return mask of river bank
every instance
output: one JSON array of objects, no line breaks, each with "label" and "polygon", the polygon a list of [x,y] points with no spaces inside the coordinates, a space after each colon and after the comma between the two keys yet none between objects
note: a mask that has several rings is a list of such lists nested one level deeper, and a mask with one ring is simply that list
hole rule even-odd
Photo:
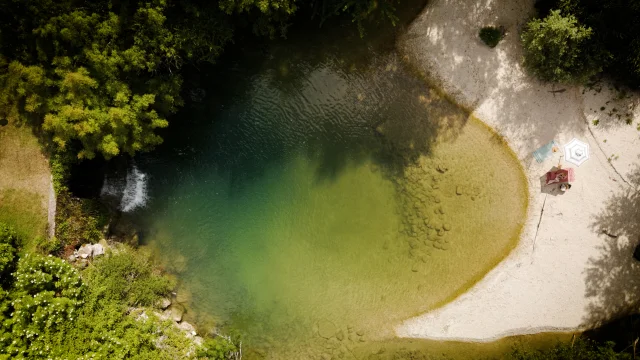
[{"label": "river bank", "polygon": [[[635,190],[640,182],[637,164],[640,153],[640,142],[636,128],[640,115],[637,109],[638,95],[626,96],[604,82],[591,88],[556,86],[541,83],[525,74],[520,64],[522,53],[519,38],[519,30],[534,13],[533,1],[515,3],[502,0],[485,0],[470,2],[436,1],[428,5],[399,40],[398,47],[408,61],[432,83],[496,131],[515,152],[525,170],[529,186],[529,205],[527,219],[518,245],[512,253],[469,291],[443,307],[406,321],[395,329],[398,336],[445,340],[490,341],[507,336],[552,331],[573,331],[592,327],[618,314],[635,309],[639,292],[635,291],[640,273],[631,256],[640,231],[634,224],[640,215]],[[552,140],[564,144],[574,137],[590,143],[591,159],[576,170],[577,181],[571,191],[563,195],[541,189],[541,177],[560,160],[558,155],[538,164],[532,157],[532,151]],[[483,44],[477,34],[482,26],[503,26],[508,33],[494,50]],[[620,110],[629,115],[631,126],[614,114]]]}]

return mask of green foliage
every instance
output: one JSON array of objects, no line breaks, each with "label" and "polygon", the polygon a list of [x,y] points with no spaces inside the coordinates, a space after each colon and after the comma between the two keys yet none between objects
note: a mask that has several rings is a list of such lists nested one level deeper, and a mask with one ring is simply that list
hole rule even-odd
[{"label": "green foliage", "polygon": [[41,359],[185,359],[192,358],[197,350],[193,342],[168,321],[163,322],[153,315],[142,316],[144,310],[139,310],[134,314],[128,314],[129,304],[151,304],[158,294],[168,291],[169,280],[154,271],[147,257],[129,248],[96,262],[82,274],[66,262],[58,258],[27,253],[19,259],[16,247],[20,241],[8,227],[0,224],[0,319],[0,359],[18,358]]},{"label": "green foliage", "polygon": [[70,162],[67,155],[69,153],[63,153],[57,152],[51,156],[50,161],[50,168],[52,176],[53,182],[54,192],[58,195],[63,191],[67,190],[66,183],[69,172],[69,164]]},{"label": "green foliage", "polygon": [[94,200],[74,198],[66,188],[60,188],[57,197],[56,226],[56,236],[62,247],[70,246],[74,247],[80,244],[87,243],[94,243],[100,240],[102,236],[101,230],[107,220],[104,209]]},{"label": "green foliage", "polygon": [[13,229],[2,223],[0,223],[0,281],[7,278],[7,275],[12,271],[16,261],[17,256],[18,238]]},{"label": "green foliage", "polygon": [[618,353],[613,349],[614,343],[609,342],[602,344],[596,343],[587,339],[579,338],[573,343],[560,343],[548,350],[540,351],[536,351],[517,349],[512,353],[510,359],[517,360],[622,360],[633,359],[630,354],[622,352]]},{"label": "green foliage", "polygon": [[124,246],[109,256],[97,259],[85,272],[85,279],[98,297],[123,303],[129,306],[151,306],[162,296],[169,293],[174,284],[167,278],[155,273],[148,254]]},{"label": "green foliage", "polygon": [[[182,80],[175,72],[194,54],[218,53],[222,41],[227,41],[229,37],[198,37],[198,44],[189,40],[190,29],[181,29],[174,34],[174,24],[170,24],[167,18],[169,7],[167,1],[157,0],[152,2],[130,3],[130,11],[117,14],[100,2],[87,6],[52,7],[51,11],[44,12],[31,7],[23,8],[11,1],[0,3],[8,14],[19,14],[23,16],[4,23],[1,32],[29,39],[25,44],[2,43],[2,52],[6,56],[0,59],[0,82],[3,90],[0,95],[0,116],[13,121],[30,121],[50,133],[53,141],[61,150],[78,145],[77,158],[94,158],[98,153],[108,158],[125,153],[131,155],[137,152],[151,149],[162,141],[155,130],[168,126],[166,117],[183,104],[179,94]],[[12,21],[24,21],[17,29]],[[12,49],[16,47],[22,49],[16,54]]]},{"label": "green foliage", "polygon": [[557,0],[554,6],[565,13],[574,15],[580,22],[593,29],[595,44],[599,50],[611,55],[607,58],[602,60],[600,64],[609,75],[626,84],[637,88],[640,84],[640,0],[609,0],[605,1],[591,0]]},{"label": "green foliage", "polygon": [[483,27],[479,32],[479,36],[482,41],[489,47],[494,48],[504,36],[504,30],[501,28],[489,26],[490,27]]},{"label": "green foliage", "polygon": [[566,83],[584,83],[591,77],[601,71],[598,60],[603,56],[594,51],[591,41],[593,30],[588,27],[581,25],[573,15],[564,16],[557,10],[552,12],[544,19],[533,19],[527,25],[522,35],[522,39],[525,53],[524,64],[527,69],[541,80]]},{"label": "green foliage", "polygon": [[210,338],[205,340],[202,347],[198,349],[197,356],[199,358],[206,358],[210,360],[224,360],[228,359],[228,354],[238,351],[238,349],[234,343],[230,340],[226,338],[222,337],[218,337],[214,338]]},{"label": "green foliage", "polygon": [[66,263],[58,258],[27,254],[18,261],[17,269],[13,276],[14,282],[5,296],[1,314],[2,320],[0,330],[0,352],[15,357],[22,357],[33,358],[46,356],[50,349],[50,343],[47,338],[59,338],[67,323],[73,320],[82,301],[83,294],[85,290],[79,275],[76,270]]},{"label": "green foliage", "polygon": [[35,249],[40,253],[45,255],[58,253],[62,249],[62,245],[59,239],[55,236],[48,240],[46,237],[37,237],[35,240]]}]

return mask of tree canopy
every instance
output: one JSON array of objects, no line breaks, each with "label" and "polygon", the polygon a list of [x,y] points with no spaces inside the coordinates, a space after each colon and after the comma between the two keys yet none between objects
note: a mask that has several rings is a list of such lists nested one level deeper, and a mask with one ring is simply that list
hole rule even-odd
[{"label": "tree canopy", "polygon": [[[523,39],[525,47],[526,57],[547,58],[546,50],[555,48],[565,40],[568,47],[562,59],[571,58],[561,64],[551,61],[528,64],[541,69],[541,73],[547,74],[561,68],[563,75],[579,75],[575,80],[582,81],[592,73],[602,72],[631,87],[640,88],[640,0],[542,0],[538,1],[539,19],[534,19],[527,25]],[[531,46],[531,38],[538,38],[544,46]],[[566,29],[563,33],[549,31],[553,24],[556,29]],[[576,62],[574,55],[584,59]],[[543,34],[550,37],[542,40]],[[555,80],[542,77],[546,80]]]},{"label": "tree canopy", "polygon": [[584,82],[594,75],[601,71],[595,57],[589,50],[589,42],[593,33],[592,29],[581,25],[573,15],[563,16],[559,10],[554,10],[545,19],[535,19],[529,22],[522,34],[523,45],[525,50],[524,65],[535,75],[542,80],[568,83],[575,82],[579,83]]}]

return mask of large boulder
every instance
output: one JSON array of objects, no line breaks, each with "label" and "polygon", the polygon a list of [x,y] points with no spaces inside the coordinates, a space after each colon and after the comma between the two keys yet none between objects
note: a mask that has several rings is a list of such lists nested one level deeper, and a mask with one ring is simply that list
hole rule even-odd
[{"label": "large boulder", "polygon": [[92,256],[93,254],[93,257],[104,255],[105,251],[105,249],[102,244],[98,243],[97,243],[93,245],[92,244],[93,251]]},{"label": "large boulder", "polygon": [[83,244],[77,251],[77,256],[83,259],[87,259],[93,255],[93,246],[90,244]]}]

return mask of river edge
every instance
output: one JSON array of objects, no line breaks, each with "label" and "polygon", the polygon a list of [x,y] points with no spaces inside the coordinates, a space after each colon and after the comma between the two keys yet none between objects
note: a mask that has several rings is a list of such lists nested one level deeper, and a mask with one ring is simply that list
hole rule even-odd
[{"label": "river edge", "polygon": [[[529,207],[526,222],[518,244],[512,253],[467,292],[444,306],[406,321],[395,329],[397,336],[438,340],[490,342],[504,337],[551,331],[572,332],[592,327],[626,309],[622,306],[609,306],[611,294],[593,289],[595,273],[606,279],[607,274],[598,260],[609,259],[610,253],[605,244],[613,241],[602,232],[608,225],[601,215],[611,209],[612,200],[637,186],[633,181],[639,150],[634,144],[638,134],[618,123],[596,128],[588,123],[596,118],[607,119],[606,111],[599,110],[601,103],[609,103],[617,94],[611,89],[603,91],[571,87],[558,94],[553,85],[542,84],[526,75],[520,66],[519,28],[534,14],[533,1],[513,4],[503,0],[489,0],[461,3],[444,0],[429,3],[398,40],[397,47],[404,60],[416,69],[429,84],[466,109],[501,136],[520,160],[529,184]],[[570,192],[561,196],[541,192],[540,177],[559,161],[558,155],[538,165],[530,155],[535,149],[552,140],[565,144],[574,136],[591,144],[591,160],[576,169],[578,181]],[[478,29],[489,25],[505,26],[507,33],[505,39],[494,49],[487,48],[477,36]],[[638,96],[619,101],[632,110],[634,122],[640,118],[636,105]],[[617,249],[628,245],[634,234],[625,233],[615,239]],[[619,265],[631,267],[629,254]],[[610,285],[624,280],[609,278]],[[623,154],[612,163],[612,154]]]}]

